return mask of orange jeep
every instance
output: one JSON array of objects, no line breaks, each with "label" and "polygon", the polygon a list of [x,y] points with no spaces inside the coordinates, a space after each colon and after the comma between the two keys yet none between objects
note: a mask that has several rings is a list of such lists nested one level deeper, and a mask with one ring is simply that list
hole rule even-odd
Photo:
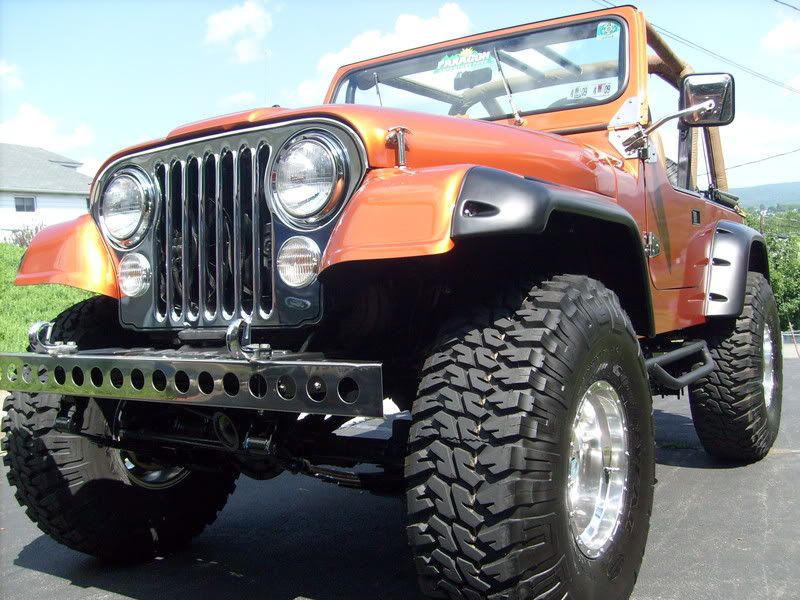
[{"label": "orange jeep", "polygon": [[694,74],[633,7],[619,7],[475,35],[344,66],[334,76],[323,105],[298,110],[263,108],[182,126],[161,139],[121,151],[106,162],[93,182],[91,215],[42,231],[30,246],[18,270],[17,285],[62,283],[98,294],[29,332],[30,353],[0,355],[1,388],[12,390],[3,424],[5,459],[17,497],[44,532],[75,550],[115,560],[145,559],[183,545],[215,519],[240,474],[267,480],[286,470],[381,493],[405,492],[409,538],[425,595],[446,598],[628,598],[645,550],[653,497],[654,447],[651,394],[687,389],[695,426],[704,448],[719,458],[752,461],[764,457],[777,437],[781,407],[781,338],[763,236],[744,224],[736,199],[728,194],[718,128],[734,119],[734,81],[729,74]]}]

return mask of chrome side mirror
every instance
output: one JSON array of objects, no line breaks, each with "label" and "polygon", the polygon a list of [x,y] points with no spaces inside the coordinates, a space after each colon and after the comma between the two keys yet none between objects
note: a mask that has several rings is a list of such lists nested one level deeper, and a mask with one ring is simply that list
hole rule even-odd
[{"label": "chrome side mirror", "polygon": [[713,107],[706,110],[681,114],[681,122],[688,127],[723,126],[732,122],[735,114],[735,89],[733,77],[727,73],[707,73],[685,75],[680,81],[681,97],[680,108],[693,107],[713,100]]}]

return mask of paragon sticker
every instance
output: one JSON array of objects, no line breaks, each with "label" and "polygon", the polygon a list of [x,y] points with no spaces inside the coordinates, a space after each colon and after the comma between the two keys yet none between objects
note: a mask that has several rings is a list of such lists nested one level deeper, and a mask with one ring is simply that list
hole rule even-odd
[{"label": "paragon sticker", "polygon": [[596,37],[600,39],[607,39],[615,37],[619,34],[620,30],[620,25],[616,22],[611,21],[607,22],[602,22],[598,24],[597,29]]},{"label": "paragon sticker", "polygon": [[491,67],[494,63],[494,59],[489,51],[479,52],[472,48],[464,48],[460,52],[442,57],[439,61],[436,68],[433,72],[437,73],[453,71],[466,71],[478,69],[484,67]]}]

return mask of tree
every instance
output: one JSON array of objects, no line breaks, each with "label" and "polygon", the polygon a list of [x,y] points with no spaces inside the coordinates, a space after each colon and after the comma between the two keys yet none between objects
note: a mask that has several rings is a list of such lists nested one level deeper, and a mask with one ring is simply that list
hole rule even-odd
[{"label": "tree", "polygon": [[763,222],[763,233],[767,243],[770,267],[770,279],[778,304],[781,327],[785,330],[791,326],[800,327],[800,209],[795,208],[789,209],[785,208],[779,212],[753,212],[747,215],[747,224],[760,230]]}]

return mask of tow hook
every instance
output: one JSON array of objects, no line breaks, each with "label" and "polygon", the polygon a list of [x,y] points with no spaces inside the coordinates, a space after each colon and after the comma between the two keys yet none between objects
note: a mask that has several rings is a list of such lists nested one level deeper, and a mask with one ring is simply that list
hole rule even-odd
[{"label": "tow hook", "polygon": [[79,350],[75,342],[69,342],[51,341],[53,323],[40,321],[34,323],[29,327],[28,334],[28,341],[33,351],[39,354],[46,354],[54,356],[74,354]]},{"label": "tow hook", "polygon": [[226,330],[226,346],[229,353],[235,358],[247,360],[249,362],[258,362],[261,360],[269,360],[272,356],[272,349],[270,344],[254,344],[251,340],[251,326],[249,321],[240,318],[233,321]]}]

